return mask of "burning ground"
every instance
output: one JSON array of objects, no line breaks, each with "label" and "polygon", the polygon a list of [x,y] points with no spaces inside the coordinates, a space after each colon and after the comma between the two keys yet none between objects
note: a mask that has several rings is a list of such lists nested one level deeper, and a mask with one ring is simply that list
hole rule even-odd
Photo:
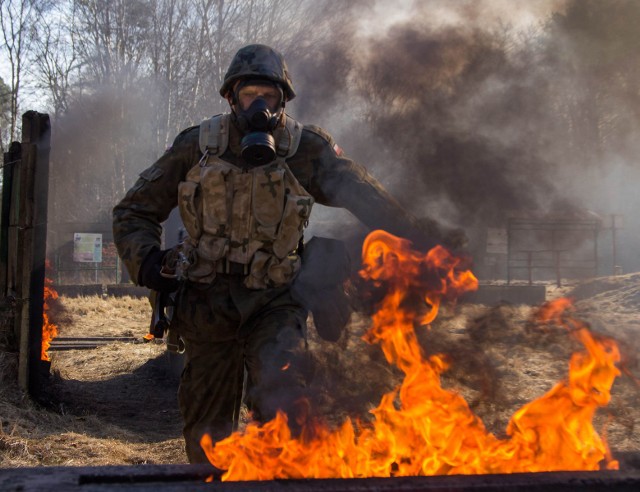
[{"label": "burning ground", "polygon": [[[21,396],[11,380],[16,360],[5,354],[0,362],[2,379],[0,390],[0,466],[137,464],[144,463],[185,463],[176,405],[177,378],[171,375],[162,345],[118,343],[92,350],[52,352],[53,374],[48,405],[36,406]],[[459,391],[489,430],[502,438],[509,419],[518,408],[548,391],[556,382],[566,377],[569,357],[579,346],[560,328],[536,329],[531,325],[532,307],[511,305],[489,306],[465,304],[442,309],[431,330],[420,330],[417,337],[427,354],[444,353],[450,356],[451,368],[442,375],[443,387]],[[589,322],[594,330],[619,339],[627,373],[615,381],[610,405],[596,413],[595,426],[599,431],[605,428],[609,444],[614,451],[637,451],[640,447],[640,409],[636,408],[640,390],[631,375],[639,376],[637,363],[640,297],[640,273],[588,281],[560,291],[549,288],[549,295],[568,294],[576,297],[577,317]],[[338,345],[320,341],[310,326],[310,345],[318,364],[313,383],[320,393],[319,404],[333,423],[340,423],[347,414],[367,419],[367,412],[378,404],[382,394],[394,388],[401,381],[402,373],[388,365],[379,349],[360,340],[371,322],[357,315]],[[56,315],[62,336],[143,336],[147,328],[148,304],[145,299],[84,297],[62,298]]]}]

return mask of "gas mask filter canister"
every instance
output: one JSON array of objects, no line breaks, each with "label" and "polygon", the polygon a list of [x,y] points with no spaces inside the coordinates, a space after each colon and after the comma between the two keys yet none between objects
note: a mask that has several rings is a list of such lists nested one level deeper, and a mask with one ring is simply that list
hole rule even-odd
[{"label": "gas mask filter canister", "polygon": [[268,163],[274,160],[276,154],[275,139],[270,133],[262,132],[251,132],[242,138],[241,143],[241,154],[246,162],[253,166],[260,166]]}]

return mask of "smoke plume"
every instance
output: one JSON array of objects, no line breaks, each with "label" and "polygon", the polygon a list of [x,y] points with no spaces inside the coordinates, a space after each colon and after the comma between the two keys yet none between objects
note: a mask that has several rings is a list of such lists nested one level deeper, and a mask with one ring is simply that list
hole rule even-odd
[{"label": "smoke plume", "polygon": [[[348,155],[366,166],[416,217],[433,217],[447,225],[464,227],[471,240],[472,253],[482,253],[487,227],[504,227],[510,215],[570,214],[580,216],[590,209],[602,215],[606,226],[611,214],[624,215],[624,230],[619,231],[619,261],[625,272],[640,268],[640,255],[631,248],[640,228],[635,212],[639,205],[635,184],[640,175],[636,159],[640,145],[636,137],[640,124],[638,30],[640,7],[632,0],[596,1],[458,1],[433,0],[426,2],[320,2],[307,4],[301,33],[290,35],[295,26],[284,21],[272,31],[287,34],[285,43],[265,38],[250,41],[271,43],[285,54],[298,96],[287,110],[305,124],[318,124],[328,130]],[[199,112],[169,123],[169,115],[155,109],[177,94],[154,90],[152,83],[129,95],[102,91],[85,92],[66,117],[54,123],[54,160],[66,164],[72,179],[61,177],[59,183],[72,183],[92,163],[92,175],[82,179],[91,190],[75,193],[62,192],[57,209],[79,211],[62,198],[90,203],[93,195],[101,195],[101,217],[119,199],[138,174],[163,152],[177,128],[199,123],[213,108],[196,105]],[[341,236],[345,229],[365,233],[348,214],[316,207],[309,234]],[[222,103],[214,83],[184,89],[184,94]],[[190,80],[194,73],[208,73],[186,62],[177,80]],[[601,255],[609,255],[608,243],[600,246]],[[95,220],[79,216],[74,220]]]},{"label": "smoke plume", "polygon": [[[627,177],[638,177],[636,134],[640,120],[637,88],[639,81],[636,26],[640,9],[634,2],[619,0],[606,5],[592,1],[518,3],[518,9],[510,2],[418,2],[385,9],[381,2],[362,15],[351,31],[331,39],[317,51],[331,56],[313,64],[294,61],[293,75],[305,81],[300,95],[331,94],[319,104],[297,106],[302,120],[326,126],[347,154],[366,165],[416,216],[430,216],[448,224],[462,226],[468,231],[474,248],[481,251],[486,227],[505,227],[508,216],[558,214],[582,218],[591,209],[607,218],[607,214],[625,214],[625,270],[640,267],[638,253],[630,250],[632,234],[640,233],[640,225],[633,212],[638,200]],[[328,223],[333,215],[323,210],[319,215]]]}]

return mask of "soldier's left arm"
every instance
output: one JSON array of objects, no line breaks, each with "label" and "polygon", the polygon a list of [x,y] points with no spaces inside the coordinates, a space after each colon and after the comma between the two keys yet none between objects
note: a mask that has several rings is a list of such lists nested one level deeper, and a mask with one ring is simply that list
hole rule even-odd
[{"label": "soldier's left arm", "polygon": [[300,161],[299,169],[304,169],[298,178],[315,199],[317,203],[328,206],[346,208],[370,229],[382,229],[395,235],[410,239],[424,248],[430,248],[442,240],[441,229],[436,221],[428,218],[423,218],[419,221],[402,206],[363,166],[348,158],[335,143],[330,135],[320,128],[312,126],[305,126],[298,156]]}]

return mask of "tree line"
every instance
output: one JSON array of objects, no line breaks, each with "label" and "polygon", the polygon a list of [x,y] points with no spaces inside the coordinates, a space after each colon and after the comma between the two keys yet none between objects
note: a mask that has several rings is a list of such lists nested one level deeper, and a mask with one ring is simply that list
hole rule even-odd
[{"label": "tree line", "polygon": [[[262,43],[275,46],[289,57],[304,57],[311,45],[322,42],[331,22],[340,23],[340,11],[347,8],[333,2],[333,17],[326,12],[326,1],[288,0],[0,0],[0,17],[3,53],[8,61],[10,76],[0,84],[0,95],[2,132],[0,146],[4,152],[9,143],[19,137],[20,116],[34,93],[44,98],[54,126],[52,157],[53,175],[60,185],[53,205],[71,221],[74,217],[105,216],[116,198],[121,197],[141,168],[141,161],[151,162],[180,130],[226,108],[217,92],[232,56],[242,46],[249,43]],[[67,205],[70,195],[83,200],[70,209]],[[68,183],[74,183],[76,192],[69,194]],[[25,93],[25,82],[29,83],[29,93]]]},{"label": "tree line", "polygon": [[[289,63],[296,88],[305,92],[294,103],[294,115],[304,122],[328,124],[349,154],[369,165],[392,188],[395,181],[409,187],[399,195],[419,215],[439,202],[456,204],[458,215],[447,216],[452,222],[497,226],[512,207],[534,208],[542,198],[548,202],[568,196],[561,183],[596,182],[603,173],[598,168],[609,162],[635,163],[640,116],[640,3],[635,0],[568,0],[555,13],[521,30],[504,23],[483,24],[472,10],[492,3],[480,2],[458,9],[463,21],[456,25],[439,24],[436,13],[449,2],[415,2],[415,14],[386,30],[360,30],[360,18],[371,14],[377,2],[361,0],[0,0],[1,49],[11,73],[0,85],[1,149],[17,136],[20,115],[34,90],[45,101],[53,122],[52,175],[54,193],[49,216],[55,221],[109,221],[110,210],[140,172],[158,157],[179,131],[227,108],[217,92],[234,51],[248,43],[268,43],[282,52]],[[492,194],[478,184],[490,179]]]}]

